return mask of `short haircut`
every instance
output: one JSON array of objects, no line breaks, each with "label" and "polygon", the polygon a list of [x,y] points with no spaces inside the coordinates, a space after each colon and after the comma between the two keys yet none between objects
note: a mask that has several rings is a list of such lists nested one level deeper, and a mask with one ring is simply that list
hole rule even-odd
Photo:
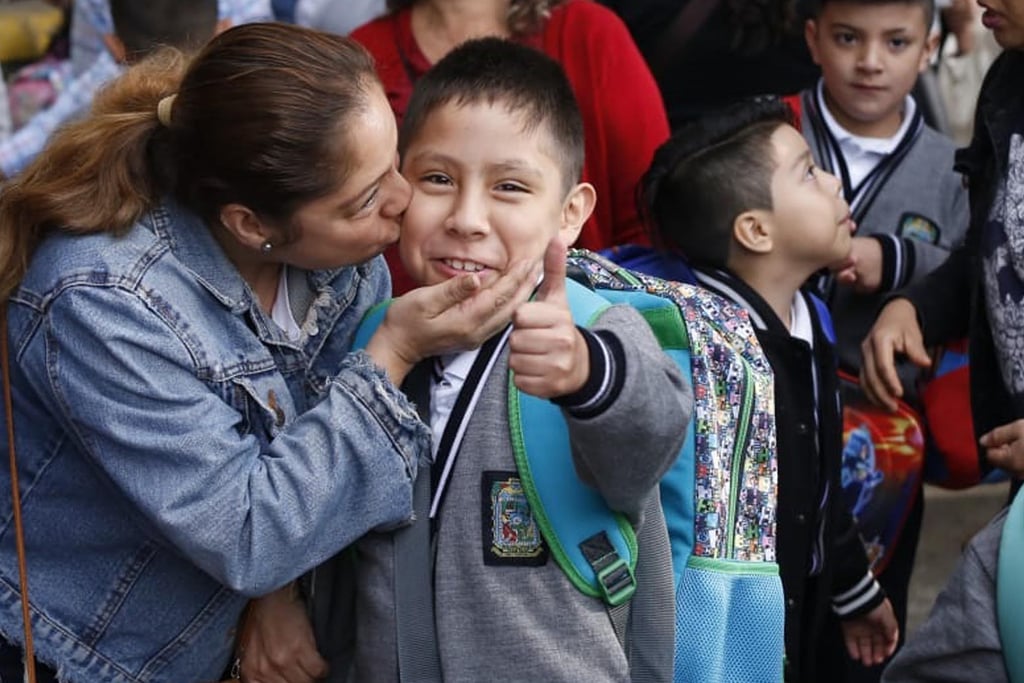
[{"label": "short haircut", "polygon": [[110,0],[110,10],[116,36],[124,45],[129,61],[136,61],[148,55],[161,46],[173,47],[186,51],[192,51],[202,46],[213,36],[218,20],[218,0]]},{"label": "short haircut", "polygon": [[778,97],[757,97],[707,114],[680,128],[656,152],[651,166],[642,180],[641,209],[653,229],[655,242],[664,248],[680,252],[694,265],[725,267],[729,257],[735,218],[745,211],[772,208],[771,182],[776,166],[770,138],[779,127],[794,122],[791,110]]},{"label": "short haircut", "polygon": [[545,128],[553,147],[552,152],[561,168],[565,193],[581,179],[584,156],[584,131],[579,108],[566,75],[558,63],[537,50],[499,38],[483,38],[465,42],[450,52],[433,66],[416,84],[400,130],[399,150],[402,155],[421,130],[429,116],[441,107],[452,103],[461,106],[477,104],[502,105],[522,119],[524,130],[530,131]]},{"label": "short haircut", "polygon": [[929,28],[935,16],[935,0],[813,0],[812,5],[813,17],[818,18],[825,7],[831,4],[841,4],[870,6],[899,4],[919,6],[923,10],[926,22]]}]

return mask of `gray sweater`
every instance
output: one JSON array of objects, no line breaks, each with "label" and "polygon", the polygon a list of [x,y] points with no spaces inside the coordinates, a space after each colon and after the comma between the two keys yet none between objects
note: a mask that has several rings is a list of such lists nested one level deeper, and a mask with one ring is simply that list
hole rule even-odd
[{"label": "gray sweater", "polygon": [[[860,369],[860,344],[868,332],[883,301],[889,293],[919,279],[943,262],[951,250],[963,241],[969,222],[967,195],[961,175],[953,170],[955,146],[951,140],[920,122],[912,122],[901,145],[879,165],[892,167],[879,169],[878,191],[855,202],[848,187],[847,199],[854,208],[858,236],[871,236],[879,240],[883,251],[883,282],[878,292],[860,295],[848,287],[833,287],[827,296],[835,328],[840,366],[853,371]],[[842,168],[836,157],[838,146],[830,136],[811,89],[801,94],[801,118],[802,130],[818,165],[842,177]],[[908,365],[900,369],[907,389],[912,391],[916,370]],[[867,195],[866,188],[856,188]]]},{"label": "gray sweater", "polygon": [[882,680],[886,683],[936,682],[1005,683],[1009,681],[1003,658],[997,622],[996,587],[996,571],[1001,535],[1006,516],[1005,509],[971,540],[946,586],[938,597],[927,620],[899,652],[886,670]]},{"label": "gray sweater", "polygon": [[[493,514],[488,489],[494,473],[516,474],[508,423],[508,363],[506,347],[487,379],[458,453],[436,525],[434,575],[435,620],[443,678],[447,681],[619,682],[629,680],[628,660],[617,640],[603,603],[576,590],[552,557],[539,566],[494,563],[488,552]],[[616,305],[604,312],[590,329],[612,331],[624,343],[625,376],[620,395],[602,414],[584,419],[574,418],[565,411],[576,469],[583,480],[599,489],[609,506],[626,514],[638,529],[643,525],[665,526],[655,486],[681,446],[692,411],[692,393],[675,365],[662,351],[636,310]],[[356,624],[355,663],[350,681],[398,681],[397,670],[393,584],[395,546],[391,534],[373,533],[357,543],[355,618]],[[667,560],[667,533],[655,533],[663,557]],[[640,563],[652,550],[640,548]],[[671,667],[671,647],[663,654]],[[671,585],[661,587],[670,601]]]}]

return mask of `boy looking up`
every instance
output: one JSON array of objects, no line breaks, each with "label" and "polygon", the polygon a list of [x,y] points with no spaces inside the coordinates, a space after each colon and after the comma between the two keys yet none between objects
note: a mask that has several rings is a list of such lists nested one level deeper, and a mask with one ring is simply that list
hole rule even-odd
[{"label": "boy looking up", "polygon": [[867,559],[851,516],[838,498],[841,451],[841,427],[834,351],[823,330],[816,306],[802,287],[812,273],[848,258],[853,224],[837,178],[817,168],[805,141],[790,124],[787,107],[777,98],[761,98],[711,114],[679,130],[658,152],[644,183],[644,198],[661,244],[687,256],[700,284],[746,308],[775,375],[778,463],[777,555],[786,601],[786,681],[817,681],[815,655],[823,623],[832,603],[843,610],[843,634],[852,654],[869,663],[880,661],[896,647],[897,627],[888,601],[868,570]]}]

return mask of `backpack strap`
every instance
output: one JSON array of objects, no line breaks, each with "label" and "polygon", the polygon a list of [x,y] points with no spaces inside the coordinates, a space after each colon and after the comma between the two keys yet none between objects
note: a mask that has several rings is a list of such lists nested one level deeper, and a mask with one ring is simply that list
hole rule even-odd
[{"label": "backpack strap", "polygon": [[[580,481],[572,461],[568,430],[560,409],[549,401],[523,393],[516,388],[510,371],[509,376],[509,422],[517,469],[534,518],[549,547],[551,553],[573,585],[584,594],[601,600],[613,607],[627,602],[636,590],[635,572],[637,557],[636,534],[625,516],[610,510],[599,492]],[[566,282],[567,296],[575,323],[586,328],[611,304],[602,297],[571,279]]]},{"label": "backpack strap", "polygon": [[818,316],[821,328],[825,335],[827,340],[834,346],[836,345],[836,335],[834,325],[830,311],[823,299],[812,293],[808,293],[808,297],[813,304]]},{"label": "backpack strap", "polygon": [[998,625],[1003,655],[1010,680],[1017,683],[1024,681],[1024,641],[1024,612],[1020,609],[1021,596],[1024,591],[1024,520],[1024,494],[1018,492],[1005,519],[1000,544],[996,581]]},{"label": "backpack strap", "polygon": [[[442,679],[434,614],[434,600],[431,572],[431,533],[429,521],[429,511],[431,499],[431,479],[429,469],[420,467],[413,485],[413,499],[414,517],[418,522],[394,531],[394,604],[399,680],[403,683],[439,683]],[[375,305],[366,313],[356,332],[353,348],[363,349],[383,321],[391,300]],[[422,396],[429,396],[429,373],[420,366],[413,369],[403,386],[421,409],[428,403],[418,399]],[[429,416],[421,413],[421,419],[429,422]]]},{"label": "backpack strap", "polygon": [[[630,665],[630,680],[634,683],[666,680],[671,666],[675,632],[672,594],[675,581],[669,549],[659,541],[664,528],[650,523],[642,525],[639,537],[625,516],[610,509],[597,491],[579,480],[572,458],[567,427],[560,409],[549,401],[526,395],[515,388],[510,375],[509,406],[514,451],[520,478],[533,515],[554,557],[578,591],[604,601],[613,627]],[[575,323],[589,328],[601,313],[615,303],[629,304],[641,313],[669,356],[683,352],[685,333],[679,311],[671,301],[642,291],[616,291],[600,288],[599,293],[568,279],[566,293]],[[688,355],[673,358],[688,368]]]}]

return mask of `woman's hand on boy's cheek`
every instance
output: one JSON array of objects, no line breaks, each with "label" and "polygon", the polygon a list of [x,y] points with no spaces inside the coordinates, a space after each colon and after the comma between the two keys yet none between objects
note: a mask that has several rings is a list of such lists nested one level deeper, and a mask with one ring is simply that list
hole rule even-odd
[{"label": "woman's hand on boy's cheek", "polygon": [[573,321],[566,293],[566,248],[557,239],[550,242],[544,256],[544,278],[533,301],[522,304],[513,315],[513,331],[509,340],[509,362],[517,388],[526,393],[543,398],[551,398],[571,394],[583,387],[589,375],[589,354],[586,342]]}]

